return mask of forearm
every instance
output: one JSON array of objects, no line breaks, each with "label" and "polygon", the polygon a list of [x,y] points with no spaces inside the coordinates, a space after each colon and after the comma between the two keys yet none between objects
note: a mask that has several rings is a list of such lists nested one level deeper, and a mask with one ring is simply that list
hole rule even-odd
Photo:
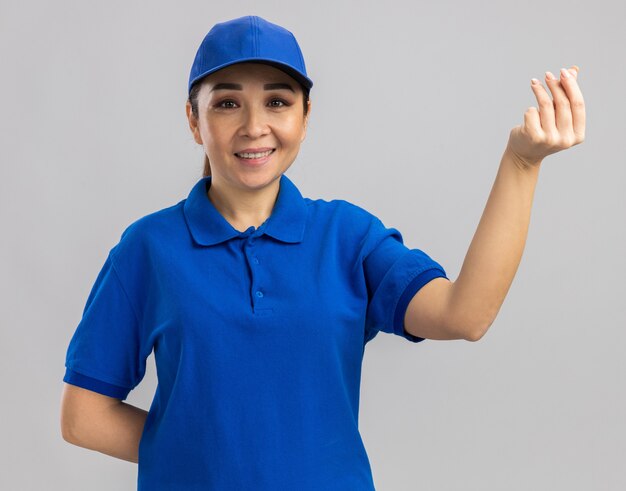
[{"label": "forearm", "polygon": [[540,163],[532,167],[523,167],[517,164],[507,147],[504,153],[487,203],[465,258],[459,275],[452,288],[449,309],[452,325],[466,326],[469,339],[479,339],[493,322],[509,289],[520,262],[527,237],[534,193],[540,167]]},{"label": "forearm", "polygon": [[123,402],[111,405],[96,414],[90,414],[78,426],[73,433],[71,443],[86,448],[97,451],[127,461],[138,463],[138,455],[139,443],[147,415],[147,411]]}]

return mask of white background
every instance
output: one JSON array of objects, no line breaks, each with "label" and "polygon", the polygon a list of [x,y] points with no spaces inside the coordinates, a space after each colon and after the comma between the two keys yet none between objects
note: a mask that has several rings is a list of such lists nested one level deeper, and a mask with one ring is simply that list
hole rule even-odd
[{"label": "white background", "polygon": [[[625,286],[626,214],[624,141],[625,125],[624,3],[615,1],[375,2],[227,1],[223,2],[87,1],[1,1],[0,6],[0,217],[1,221],[0,432],[1,490],[126,490],[135,488],[137,465],[69,444],[61,438],[59,419],[65,352],[98,271],[124,228],[137,218],[183,200],[202,173],[202,149],[193,141],[185,115],[188,75],[198,45],[214,23],[245,15],[259,15],[292,31],[300,42],[313,85],[310,128],[298,158],[287,173],[306,197],[349,200],[365,208],[402,232],[406,245],[422,249],[444,266],[451,280],[456,279],[488,197],[511,127],[522,123],[524,110],[536,103],[529,80],[577,63],[587,111],[586,142],[543,160],[525,252],[517,274],[496,321],[480,342],[426,340],[416,345],[382,332],[367,346],[364,360],[359,423],[378,491],[433,490],[626,490]],[[152,356],[145,379],[126,401],[147,410],[157,383]]]}]

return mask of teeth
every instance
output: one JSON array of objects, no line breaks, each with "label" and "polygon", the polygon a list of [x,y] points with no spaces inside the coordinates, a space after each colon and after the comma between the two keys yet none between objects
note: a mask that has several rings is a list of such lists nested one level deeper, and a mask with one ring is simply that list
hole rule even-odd
[{"label": "teeth", "polygon": [[267,156],[273,152],[273,150],[269,150],[269,151],[258,153],[237,153],[237,155],[244,158],[248,158],[252,159],[261,158]]}]

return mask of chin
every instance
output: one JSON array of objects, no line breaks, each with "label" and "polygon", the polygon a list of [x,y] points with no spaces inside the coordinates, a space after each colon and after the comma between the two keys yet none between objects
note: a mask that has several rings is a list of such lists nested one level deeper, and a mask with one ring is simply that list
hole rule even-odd
[{"label": "chin", "polygon": [[243,183],[246,187],[251,188],[255,188],[259,189],[269,185],[277,179],[280,178],[281,172],[278,173],[270,171],[268,168],[266,171],[262,171],[247,173],[240,175],[239,181]]}]

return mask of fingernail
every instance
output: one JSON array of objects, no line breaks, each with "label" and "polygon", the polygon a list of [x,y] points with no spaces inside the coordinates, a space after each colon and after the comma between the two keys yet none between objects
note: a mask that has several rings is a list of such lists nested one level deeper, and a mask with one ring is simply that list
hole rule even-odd
[{"label": "fingernail", "polygon": [[535,78],[532,78],[531,80],[531,84],[534,85],[539,84],[539,80]]},{"label": "fingernail", "polygon": [[571,78],[571,74],[564,68],[561,68],[560,73],[561,71],[561,76],[565,78]]},{"label": "fingernail", "polygon": [[546,78],[550,80],[555,80],[555,77],[551,72],[547,71],[544,73],[546,74]]}]

